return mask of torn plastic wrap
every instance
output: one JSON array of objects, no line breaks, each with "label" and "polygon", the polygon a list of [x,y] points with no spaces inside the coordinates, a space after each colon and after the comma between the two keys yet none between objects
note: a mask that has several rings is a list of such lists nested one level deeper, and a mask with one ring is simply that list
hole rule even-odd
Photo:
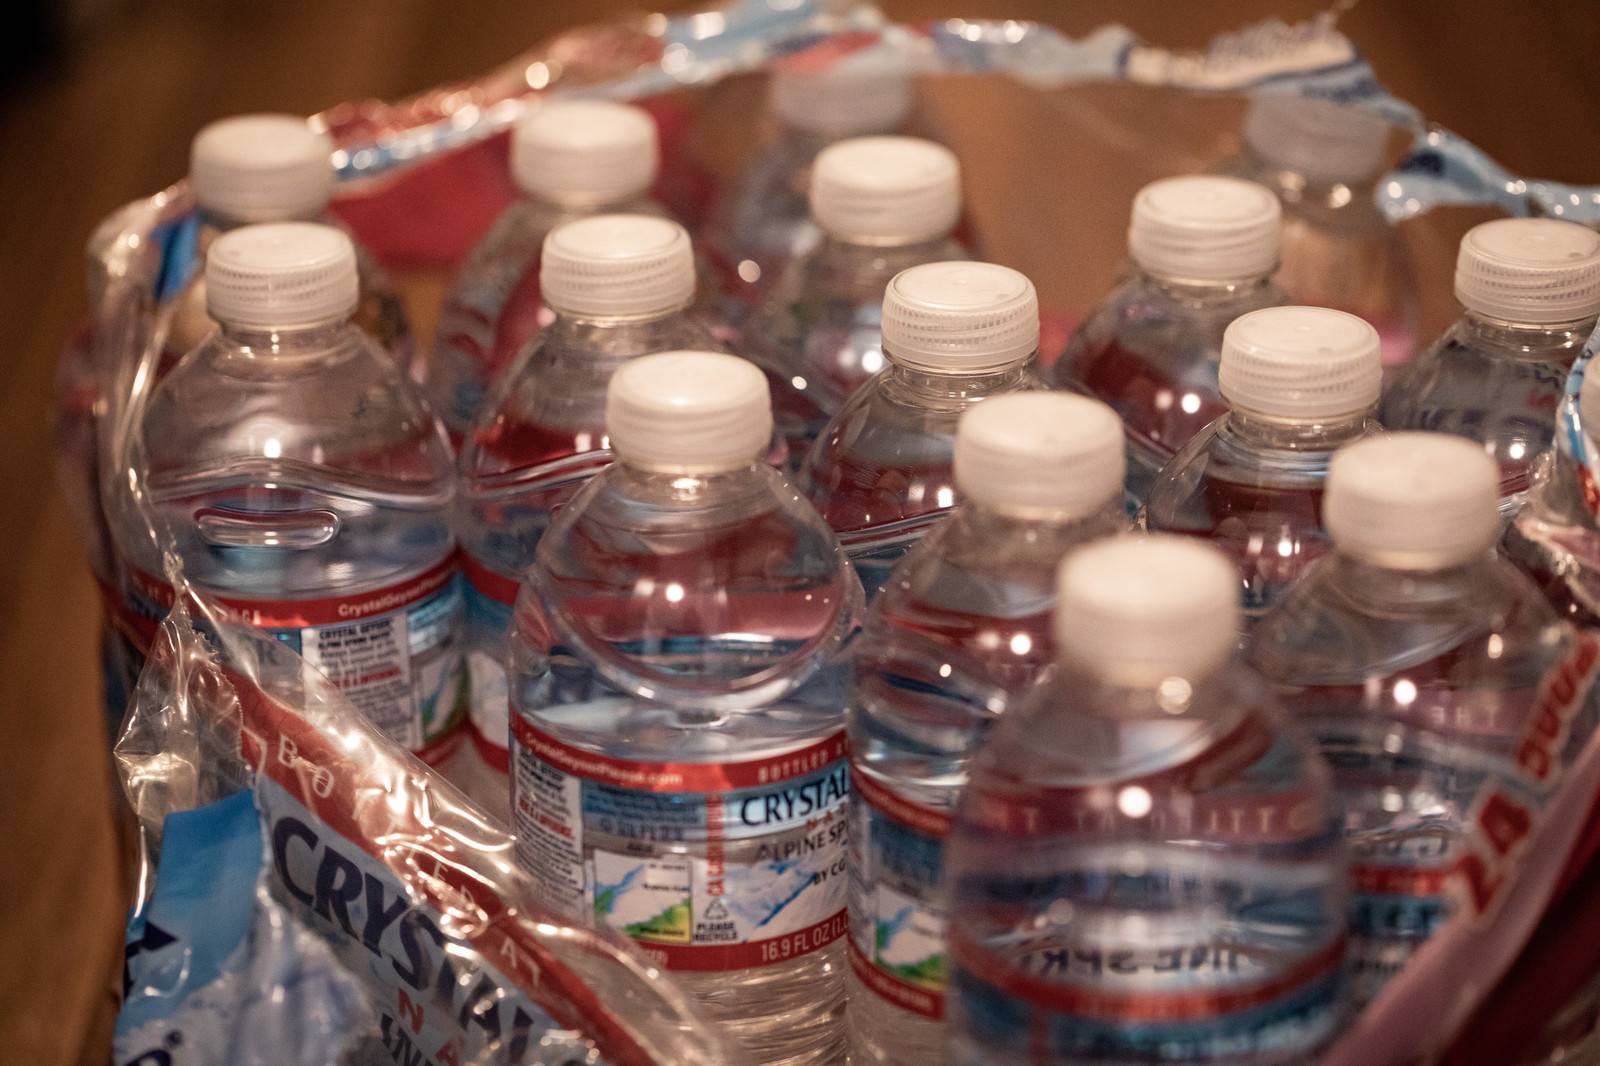
[{"label": "torn plastic wrap", "polygon": [[[920,77],[915,132],[944,141],[962,157],[972,195],[967,218],[986,255],[1035,279],[1047,321],[1042,357],[1050,360],[1121,263],[1127,206],[1142,183],[1172,174],[1210,168],[1232,145],[1245,97],[1253,92],[1313,95],[1367,110],[1394,124],[1394,168],[1380,185],[1382,206],[1429,254],[1453,259],[1460,221],[1440,222],[1436,207],[1600,221],[1600,191],[1510,175],[1478,150],[1388,95],[1332,14],[1297,26],[1272,23],[1229,34],[1204,54],[1173,53],[1109,25],[1081,40],[1042,25],[958,20],[918,26],[888,24],[871,6],[747,1],[693,15],[655,16],[564,33],[469,84],[446,87],[400,102],[349,103],[317,117],[335,135],[342,186],[334,209],[400,279],[444,276],[513,194],[506,168],[506,131],[524,108],[553,93],[634,98],[651,109],[662,129],[665,165],[658,193],[693,224],[764,135],[754,106],[762,72],[776,64],[824,66],[865,48],[900,50]],[[240,986],[211,989],[238,1011],[231,1033],[250,1033],[287,973],[302,974],[317,994],[289,999],[306,1007],[262,1061],[295,1061],[292,1049],[335,1046],[354,1060],[405,1061],[400,1035],[436,1062],[543,1052],[517,1036],[582,1031],[550,1054],[590,1055],[590,1039],[609,1062],[723,1062],[730,1055],[668,979],[652,974],[628,948],[581,930],[545,922],[511,866],[509,840],[436,777],[353,721],[326,681],[259,635],[207,626],[213,646],[177,611],[161,628],[110,610],[130,647],[151,651],[117,751],[148,840],[140,906],[130,927],[129,1009],[125,1010],[121,1062],[182,1061],[159,1007],[137,1004],[218,1001],[167,981],[164,914],[198,913],[184,895],[183,877],[159,866],[164,843],[221,866],[250,894],[207,927],[228,932],[205,950],[217,957],[260,949]],[[1456,1066],[1502,1062],[1600,967],[1596,953],[1569,950],[1561,929],[1599,929],[1600,742],[1591,740],[1540,818],[1504,841],[1477,895],[1392,983],[1324,1059],[1324,1064],[1398,1065],[1444,1054]],[[90,245],[89,274],[95,314],[63,358],[56,438],[98,578],[112,603],[119,578],[102,515],[106,506],[126,506],[134,457],[125,450],[151,368],[148,353],[160,349],[164,301],[193,267],[193,207],[184,183],[108,217]],[[420,964],[434,1013],[414,1024],[424,989],[404,981]],[[1525,975],[1559,973],[1557,995],[1536,992]],[[260,845],[248,871],[250,811]]]},{"label": "torn plastic wrap", "polygon": [[116,1034],[117,1063],[286,1063],[589,1064],[735,1063],[745,1061],[700,1015],[690,999],[621,940],[567,924],[544,910],[513,863],[511,836],[444,781],[378,734],[328,681],[277,641],[201,615],[199,626],[180,603],[157,635],[115,752],[141,830],[141,895],[129,923],[124,1005]]}]

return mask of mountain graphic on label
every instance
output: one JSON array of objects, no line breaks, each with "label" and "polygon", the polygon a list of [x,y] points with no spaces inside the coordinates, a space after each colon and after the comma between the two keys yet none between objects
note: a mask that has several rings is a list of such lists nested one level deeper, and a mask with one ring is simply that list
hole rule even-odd
[{"label": "mountain graphic on label", "polygon": [[688,901],[684,900],[673,904],[659,914],[647,920],[628,924],[620,930],[630,938],[666,943],[688,944],[691,940],[691,909]]}]

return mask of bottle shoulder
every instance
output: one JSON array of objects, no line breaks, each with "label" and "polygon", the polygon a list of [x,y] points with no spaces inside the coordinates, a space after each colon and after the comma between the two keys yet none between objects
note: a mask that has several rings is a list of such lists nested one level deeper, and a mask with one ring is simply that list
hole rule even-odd
[{"label": "bottle shoulder", "polygon": [[1275,682],[1296,687],[1361,685],[1422,670],[1418,676],[1437,675],[1437,684],[1457,690],[1505,688],[1507,678],[1537,679],[1562,651],[1571,634],[1530,579],[1497,552],[1445,572],[1385,571],[1336,554],[1321,559],[1251,633],[1250,663]]},{"label": "bottle shoulder", "polygon": [[357,469],[402,481],[421,482],[449,481],[454,462],[433,412],[411,380],[382,347],[356,327],[346,327],[317,342],[277,351],[244,347],[218,332],[181,360],[153,390],[143,420],[145,445],[153,474],[248,458],[302,462],[326,469]]}]

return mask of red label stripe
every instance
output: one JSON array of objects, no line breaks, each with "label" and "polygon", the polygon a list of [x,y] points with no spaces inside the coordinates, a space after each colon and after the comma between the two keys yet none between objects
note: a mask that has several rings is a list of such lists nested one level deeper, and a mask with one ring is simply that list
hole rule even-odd
[{"label": "red label stripe", "polygon": [[509,751],[483,734],[473,721],[468,727],[472,741],[481,759],[489,766],[502,773],[509,773],[510,769]]},{"label": "red label stripe", "polygon": [[849,943],[849,954],[852,968],[859,980],[873,993],[900,1008],[932,1020],[942,1020],[944,1016],[944,995],[897,978],[881,969],[865,957],[853,939]]},{"label": "red label stripe", "polygon": [[476,591],[493,600],[506,605],[514,605],[520,586],[520,582],[491,570],[471,556],[463,552],[461,558],[461,568],[467,580]]},{"label": "red label stripe", "polygon": [[921,833],[942,838],[949,834],[951,819],[947,813],[906,800],[877,782],[865,771],[861,770],[852,762],[851,788],[856,797],[892,820]]},{"label": "red label stripe", "polygon": [[1453,872],[1450,867],[1415,868],[1354,864],[1351,869],[1353,891],[1357,893],[1417,897],[1431,897],[1443,894]]},{"label": "red label stripe", "polygon": [[513,716],[512,733],[516,743],[542,761],[569,775],[616,787],[649,792],[715,792],[777,784],[822,770],[848,755],[845,734],[842,730],[806,747],[781,755],[736,763],[682,763],[623,760],[589,752],[563,742],[537,729],[521,716]]},{"label": "red label stripe", "polygon": [[671,971],[716,972],[754,968],[793,960],[826,947],[848,931],[848,919],[846,910],[841,910],[828,918],[811,926],[775,937],[729,945],[672,945],[637,939],[633,943],[655,964]]},{"label": "red label stripe", "polygon": [[[443,588],[458,571],[458,557],[453,553],[427,571],[401,582],[353,595],[301,600],[263,600],[219,595],[206,589],[207,598],[222,608],[229,621],[262,628],[280,629],[349,624],[401,610],[421,601]],[[163,608],[170,608],[176,598],[172,587],[153,575],[134,569],[130,576],[143,595]]]}]

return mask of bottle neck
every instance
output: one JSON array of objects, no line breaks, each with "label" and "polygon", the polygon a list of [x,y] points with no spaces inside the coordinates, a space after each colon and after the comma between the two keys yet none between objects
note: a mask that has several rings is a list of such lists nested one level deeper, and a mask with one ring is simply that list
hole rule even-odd
[{"label": "bottle neck", "polygon": [[1320,422],[1289,422],[1263,417],[1237,407],[1229,411],[1219,429],[1219,433],[1231,435],[1241,442],[1258,449],[1297,452],[1329,452],[1346,443],[1371,434],[1375,429],[1376,403],[1360,411],[1337,419]]},{"label": "bottle neck", "polygon": [[1273,284],[1271,273],[1242,278],[1217,280],[1190,279],[1151,270],[1135,263],[1135,270],[1144,284],[1165,294],[1175,301],[1194,303],[1216,303],[1237,300],[1256,299]]},{"label": "bottle neck", "polygon": [[949,258],[950,232],[942,232],[934,235],[905,238],[886,237],[872,238],[825,232],[818,253],[819,257],[845,259],[875,259],[901,261],[908,265]]},{"label": "bottle neck", "polygon": [[1358,557],[1336,547],[1328,562],[1328,580],[1350,601],[1365,609],[1393,613],[1399,610],[1429,608],[1435,605],[1458,601],[1469,588],[1478,582],[1478,575],[1494,560],[1489,548],[1462,563],[1428,568],[1383,566]]},{"label": "bottle neck", "polygon": [[1241,170],[1242,175],[1271,189],[1284,203],[1324,211],[1335,211],[1357,204],[1375,207],[1377,183],[1382,174],[1376,173],[1339,180],[1315,177],[1293,167],[1270,159],[1247,143],[1244,149],[1244,164]]},{"label": "bottle neck", "polygon": [[659,312],[642,315],[596,315],[557,311],[545,334],[545,345],[564,351],[580,352],[600,357],[611,355],[621,358],[680,346],[680,338],[689,328],[685,305]]},{"label": "bottle neck", "polygon": [[291,359],[299,356],[323,353],[345,341],[354,328],[346,316],[311,325],[276,329],[223,323],[220,328],[221,335],[232,347],[252,356],[279,359]]},{"label": "bottle neck", "polygon": [[1492,350],[1516,357],[1569,364],[1574,361],[1596,326],[1597,318],[1592,316],[1564,323],[1543,325],[1510,322],[1467,308],[1457,327],[1461,339],[1472,347]]},{"label": "bottle neck", "polygon": [[1020,553],[1045,559],[1052,566],[1068,548],[1082,541],[1125,530],[1129,524],[1120,492],[1090,509],[1054,510],[1000,506],[967,496],[948,518],[951,528],[945,539],[960,549],[967,546],[977,547],[992,560],[1002,545],[1007,552]]},{"label": "bottle neck", "polygon": [[880,376],[881,387],[886,395],[900,401],[933,407],[960,406],[968,401],[1025,387],[1034,379],[1033,363],[1036,353],[1031,353],[1025,358],[999,367],[965,371],[933,370],[906,362],[886,348],[885,354],[890,364]]}]

